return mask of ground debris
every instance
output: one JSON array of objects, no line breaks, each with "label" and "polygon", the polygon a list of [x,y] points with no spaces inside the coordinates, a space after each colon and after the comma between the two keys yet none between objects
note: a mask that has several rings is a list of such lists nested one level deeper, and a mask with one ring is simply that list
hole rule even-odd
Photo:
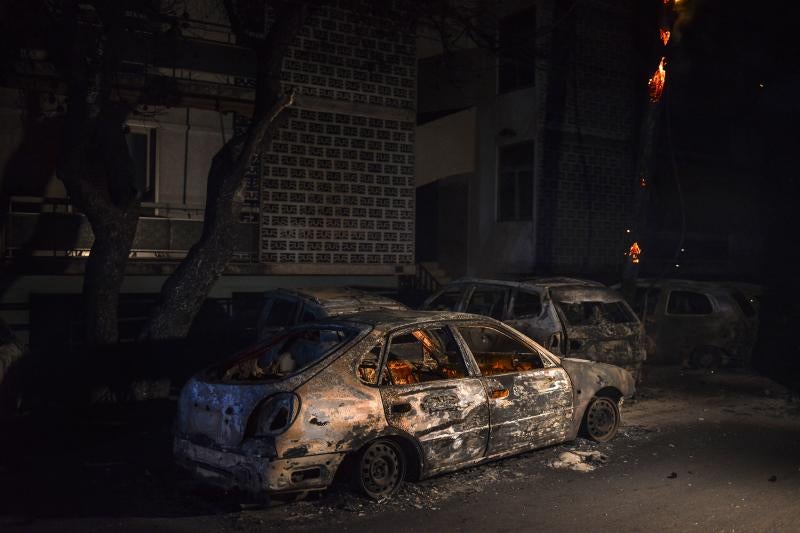
[{"label": "ground debris", "polygon": [[576,450],[562,452],[557,459],[552,460],[549,464],[550,467],[556,469],[569,469],[581,472],[589,472],[594,470],[598,467],[608,463],[608,457],[597,450],[584,451]]}]

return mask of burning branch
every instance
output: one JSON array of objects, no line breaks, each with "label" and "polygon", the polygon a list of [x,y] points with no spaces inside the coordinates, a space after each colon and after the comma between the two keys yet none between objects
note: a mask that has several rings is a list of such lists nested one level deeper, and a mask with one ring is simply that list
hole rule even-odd
[{"label": "burning branch", "polygon": [[649,96],[651,102],[656,103],[660,101],[662,96],[665,82],[666,73],[664,68],[665,64],[665,57],[662,57],[659,64],[658,68],[648,82]]},{"label": "burning branch", "polygon": [[633,242],[631,246],[628,254],[630,258],[632,264],[637,264],[641,261],[639,257],[641,253],[641,249],[637,242]]},{"label": "burning branch", "polygon": [[666,47],[668,43],[670,38],[671,33],[668,29],[660,28],[660,38],[664,45]]}]

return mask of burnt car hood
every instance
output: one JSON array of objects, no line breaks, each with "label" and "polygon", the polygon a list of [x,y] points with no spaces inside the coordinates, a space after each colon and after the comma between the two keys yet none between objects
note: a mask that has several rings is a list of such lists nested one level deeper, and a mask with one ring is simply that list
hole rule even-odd
[{"label": "burnt car hood", "polygon": [[266,398],[280,392],[293,390],[297,384],[294,379],[270,382],[248,383],[205,382],[196,376],[186,383],[179,398],[176,425],[176,432],[198,443],[213,444],[222,449],[231,449],[237,447],[243,440],[248,420],[258,405]]},{"label": "burnt car hood", "polygon": [[573,384],[573,387],[577,394],[590,398],[595,392],[607,387],[617,388],[626,397],[631,397],[635,392],[635,382],[631,373],[624,369],[614,365],[581,359],[567,358],[561,358],[560,363],[567,372]]}]

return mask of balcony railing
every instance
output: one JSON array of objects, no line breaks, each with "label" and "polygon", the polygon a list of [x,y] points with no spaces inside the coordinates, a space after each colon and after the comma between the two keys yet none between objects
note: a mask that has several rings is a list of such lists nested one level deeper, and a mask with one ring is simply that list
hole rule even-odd
[{"label": "balcony railing", "polygon": [[[94,238],[93,233],[86,217],[74,209],[66,198],[15,197],[9,200],[4,223],[2,255],[7,258],[24,257],[88,257]],[[174,205],[162,203],[142,203],[141,214],[130,256],[133,260],[154,260],[173,261],[182,259],[201,235],[203,220],[203,208],[198,206]],[[258,262],[258,224],[253,222],[243,222],[237,225],[235,236],[236,244],[233,260],[240,262]],[[257,210],[249,207],[253,219],[257,220]]]}]

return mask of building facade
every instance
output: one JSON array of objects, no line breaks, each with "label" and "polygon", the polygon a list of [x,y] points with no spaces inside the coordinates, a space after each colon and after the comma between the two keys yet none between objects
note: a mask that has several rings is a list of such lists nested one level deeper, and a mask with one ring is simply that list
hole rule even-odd
[{"label": "building facade", "polygon": [[[210,296],[225,299],[280,286],[353,284],[396,289],[398,275],[412,271],[414,259],[414,160],[417,72],[415,27],[397,2],[380,3],[340,0],[315,9],[292,43],[283,65],[282,86],[298,95],[286,121],[246,174],[245,206],[237,232],[236,254]],[[227,140],[247,127],[254,97],[255,55],[237,44],[221,0],[195,0],[183,3],[183,13],[172,13],[180,22],[179,31],[166,31],[157,23],[124,32],[123,59],[116,90],[139,103],[127,120],[127,139],[143,204],[123,293],[156,295],[162,283],[201,234],[208,173],[212,158]],[[83,268],[94,238],[86,218],[71,206],[62,183],[55,177],[59,124],[66,108],[65,88],[43,50],[32,47],[3,85],[0,101],[7,124],[0,149],[4,211],[2,254],[5,267],[1,298],[4,318],[25,336],[32,293],[80,294]],[[265,27],[272,12],[264,10]]]},{"label": "building facade", "polygon": [[[499,3],[495,24],[498,38],[495,51],[468,44],[448,52],[421,43],[420,79],[433,80],[420,85],[417,173],[419,211],[431,203],[442,207],[450,201],[460,202],[461,219],[438,219],[436,247],[418,234],[417,248],[429,254],[420,260],[437,262],[450,275],[574,274],[604,278],[620,270],[634,182],[634,164],[638,130],[635,110],[644,98],[644,83],[638,76],[636,36],[637,11],[635,3],[595,0],[570,7],[554,1],[508,1]],[[462,146],[453,149],[464,156],[452,161],[431,161],[426,140],[449,135],[454,131]],[[456,241],[463,262],[454,262],[452,253],[441,253]]]}]

